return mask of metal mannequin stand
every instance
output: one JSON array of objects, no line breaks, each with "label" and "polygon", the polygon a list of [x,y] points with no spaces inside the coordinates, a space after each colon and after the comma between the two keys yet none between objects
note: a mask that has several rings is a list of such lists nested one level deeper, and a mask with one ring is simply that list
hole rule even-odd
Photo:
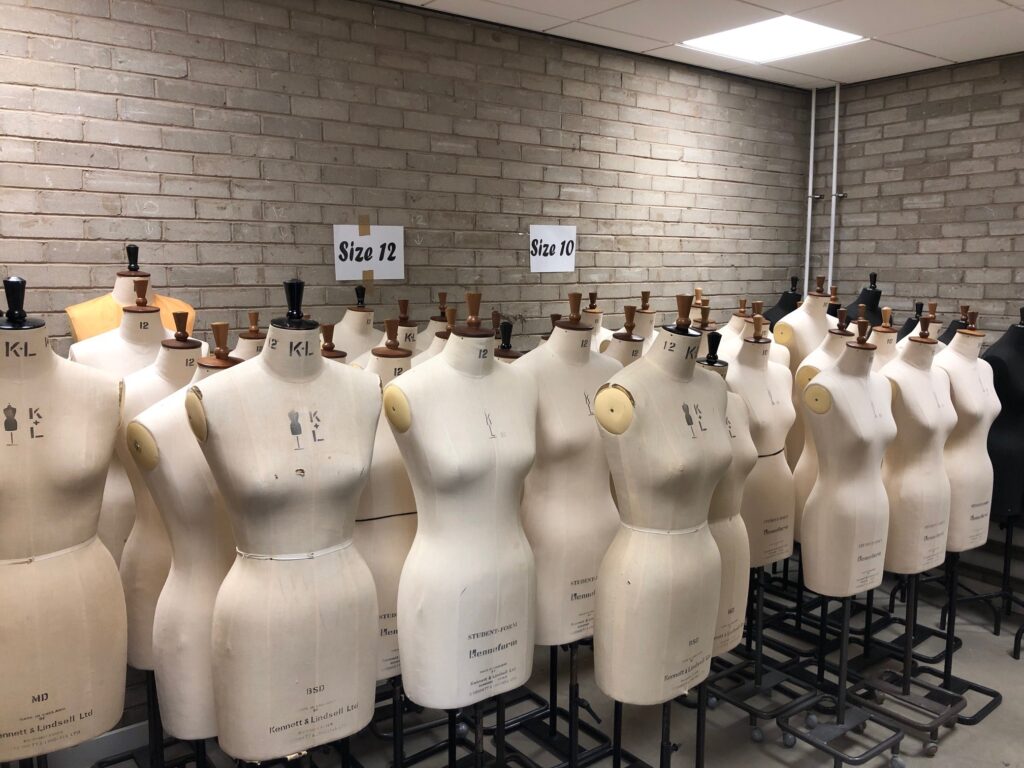
[{"label": "metal mannequin stand", "polygon": [[[943,662],[946,652],[946,632],[938,629],[918,624],[913,627],[913,633],[914,661],[925,664],[938,664]],[[890,593],[889,604],[889,612],[894,615],[896,599],[901,598],[905,603],[908,598],[908,590],[909,576],[897,576],[897,583]],[[932,639],[942,640],[942,644],[938,651],[931,655],[917,649],[922,645]],[[902,634],[887,643],[894,654],[902,654],[906,638]],[[915,603],[913,615],[917,616],[917,605],[920,599],[920,590],[916,589],[914,597]],[[962,640],[954,635],[953,642],[954,652],[962,647]],[[899,624],[905,624],[905,620],[893,616],[893,622]],[[919,587],[923,580],[920,573],[917,577]]]},{"label": "metal mannequin stand", "polygon": [[[993,612],[993,634],[997,636],[1001,634],[1003,616],[1010,617],[1014,606],[1024,608],[1024,599],[1014,593],[1011,582],[1012,554],[1015,522],[1015,518],[1008,518],[999,525],[1005,530],[1003,545],[1003,560],[1000,589],[983,593],[974,593],[969,590],[969,594],[959,598],[960,605],[972,602],[982,602],[990,607]],[[1014,657],[1019,659],[1019,640],[1015,640],[1015,648]],[[947,609],[944,608],[941,621],[944,622]]]},{"label": "metal mannequin stand", "polygon": [[[864,710],[847,704],[847,696],[851,606],[851,598],[846,597],[842,599],[839,669],[835,699],[834,722],[821,723],[814,710],[827,697],[820,693],[799,709],[789,711],[777,719],[778,726],[793,739],[798,739],[825,753],[832,758],[834,768],[840,768],[844,765],[861,765],[889,751],[891,768],[902,768],[903,762],[899,756],[899,746],[904,733]],[[843,751],[839,742],[848,740],[868,744],[856,753]],[[868,723],[888,734],[879,739],[868,736],[867,731]],[[804,714],[804,727],[798,727],[790,721],[800,713]],[[824,678],[824,659],[820,659],[819,677]],[[827,615],[828,600],[824,600],[822,614]],[[826,629],[827,621],[822,621],[822,632]],[[848,737],[852,732],[857,738]]]}]

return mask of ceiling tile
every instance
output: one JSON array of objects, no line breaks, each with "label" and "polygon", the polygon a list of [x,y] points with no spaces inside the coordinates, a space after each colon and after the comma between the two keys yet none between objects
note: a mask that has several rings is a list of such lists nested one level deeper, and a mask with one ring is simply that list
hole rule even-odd
[{"label": "ceiling tile", "polygon": [[725,71],[734,67],[744,66],[748,63],[706,52],[687,48],[676,45],[670,45],[646,51],[647,54],[670,60],[716,70]]},{"label": "ceiling tile", "polygon": [[1024,51],[1024,10],[1012,8],[979,16],[936,24],[908,31],[882,36],[885,41],[916,50],[941,56],[956,61],[969,61],[994,56]]},{"label": "ceiling tile", "polygon": [[941,66],[948,64],[947,60],[879,42],[870,40],[775,62],[776,67],[841,83],[852,83]]},{"label": "ceiling tile", "polygon": [[664,45],[661,41],[623,33],[579,22],[570,23],[546,30],[551,34],[567,38],[634,52],[644,52]]},{"label": "ceiling tile", "polygon": [[565,23],[565,19],[483,0],[433,0],[429,6],[430,10],[435,10],[529,30],[542,31]]},{"label": "ceiling tile", "polygon": [[728,70],[734,74],[806,89],[817,88],[830,88],[836,84],[832,81],[796,72],[792,72],[767,65],[747,64]]},{"label": "ceiling tile", "polygon": [[417,6],[427,6],[433,0],[396,0],[403,4]]},{"label": "ceiling tile", "polygon": [[838,0],[827,5],[793,14],[803,19],[867,37],[876,37],[957,19],[1006,9],[1005,5],[997,0]]},{"label": "ceiling tile", "polygon": [[660,40],[666,43],[675,43],[776,17],[777,13],[734,0],[642,0],[637,0],[629,4],[585,18],[586,23],[634,35]]},{"label": "ceiling tile", "polygon": [[547,14],[554,14],[561,18],[569,20],[576,20],[627,4],[633,0],[559,0],[555,1],[551,0],[494,0],[494,2],[519,8],[524,10]]},{"label": "ceiling tile", "polygon": [[786,14],[794,14],[801,11],[835,2],[835,0],[740,0],[747,4]]}]

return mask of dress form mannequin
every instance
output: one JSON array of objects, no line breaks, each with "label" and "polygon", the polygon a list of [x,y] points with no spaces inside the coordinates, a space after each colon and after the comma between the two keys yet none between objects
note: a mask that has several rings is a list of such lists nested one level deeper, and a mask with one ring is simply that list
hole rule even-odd
[{"label": "dress form mannequin", "polygon": [[444,348],[455,325],[457,311],[455,307],[447,307],[445,311],[446,317],[446,325],[445,330],[436,332],[433,339],[428,347],[424,351],[414,355],[410,361],[410,365],[414,366],[422,363],[439,354]]},{"label": "dress form mannequin", "polygon": [[[937,321],[937,302],[928,302],[928,313],[917,319],[917,321],[911,332],[904,337],[898,339],[897,346],[901,348],[907,344],[913,338],[919,336],[921,329],[921,323],[925,316],[929,319],[930,337],[936,339],[939,335],[939,325]],[[946,346],[940,342],[940,350]]]},{"label": "dress form mannequin", "polygon": [[[366,485],[360,498],[356,520],[354,542],[373,574],[378,604],[378,621],[376,679],[382,680],[401,674],[397,617],[397,602],[400,574],[416,533],[417,522],[415,501],[412,488],[393,434],[382,411],[377,424],[373,456]],[[373,348],[366,370],[378,376],[383,387],[410,368],[412,352],[400,347],[397,338],[399,330],[397,319],[389,319],[385,323],[388,340],[384,347]]]},{"label": "dress form mannequin", "polygon": [[581,293],[569,293],[570,317],[557,323],[547,344],[535,354],[522,358],[515,366],[531,377],[541,395],[538,408],[536,459],[526,479],[521,510],[523,526],[535,556],[537,577],[537,617],[536,640],[537,645],[560,645],[593,636],[596,580],[601,561],[620,524],[611,492],[609,471],[592,407],[598,390],[622,366],[610,357],[592,352],[592,328],[580,322]]},{"label": "dress form mannequin", "polygon": [[791,286],[789,290],[782,293],[777,303],[764,313],[764,317],[769,323],[770,330],[774,331],[775,324],[785,316],[796,310],[798,305],[801,300],[801,296],[797,289],[799,278],[796,276],[791,276],[790,280]]},{"label": "dress form mannequin", "polygon": [[[120,574],[124,588],[128,618],[128,664],[137,669],[154,670],[153,639],[153,619],[157,601],[167,577],[171,561],[171,547],[169,537],[156,505],[133,458],[122,431],[116,444],[116,449],[130,481],[135,501],[134,525],[125,545],[120,565]],[[124,378],[123,423],[127,424],[144,410],[185,386],[195,375],[202,345],[198,340],[190,339],[185,329],[186,313],[174,313],[178,328],[174,338],[161,341],[161,348],[153,364]]]},{"label": "dress form mannequin", "polygon": [[695,366],[700,335],[689,331],[691,296],[678,296],[676,323],[662,327],[657,344],[637,363],[618,372],[597,394],[595,410],[616,491],[621,525],[602,562],[598,577],[595,635],[595,673],[597,685],[615,700],[630,704],[664,703],[701,682],[709,671],[717,617],[721,577],[721,558],[707,523],[711,497],[733,458],[726,420],[727,389],[720,377]]},{"label": "dress form mannequin", "polygon": [[438,297],[439,301],[438,314],[429,318],[426,327],[417,335],[416,346],[414,351],[414,355],[426,351],[433,341],[436,333],[447,331],[447,319],[446,315],[447,301],[447,291],[438,291]]},{"label": "dress form mannequin", "polygon": [[947,373],[931,365],[938,345],[928,335],[928,318],[922,318],[922,333],[913,339],[882,371],[892,386],[892,410],[898,433],[883,458],[882,475],[889,502],[889,523],[884,570],[901,574],[919,574],[944,562],[949,518],[950,488],[944,465],[944,445],[956,422]]},{"label": "dress form mannequin", "polygon": [[138,260],[139,247],[130,243],[126,248],[128,267],[117,273],[112,292],[104,295],[66,308],[74,341],[81,341],[117,328],[121,321],[122,307],[135,305],[134,281],[141,278],[147,281],[146,302],[160,311],[160,321],[164,328],[174,331],[173,312],[183,311],[188,313],[187,331],[191,333],[195,318],[195,310],[183,301],[151,292],[149,284],[150,273],[140,270]]},{"label": "dress form mannequin", "polygon": [[868,286],[862,289],[856,300],[846,307],[848,316],[852,316],[857,313],[860,305],[865,305],[865,316],[872,327],[882,324],[882,317],[879,306],[882,293],[877,287],[877,273],[870,272]]},{"label": "dress form mannequin", "polygon": [[700,312],[705,300],[703,293],[703,289],[700,287],[694,287],[694,296],[690,311],[691,327],[700,321]]},{"label": "dress form mannequin", "polygon": [[534,558],[520,522],[519,509],[524,479],[535,457],[537,392],[530,378],[516,366],[494,364],[492,332],[479,324],[480,293],[469,293],[467,325],[455,327],[442,353],[390,383],[384,391],[384,406],[414,489],[418,518],[417,534],[402,571],[398,596],[398,620],[403,683],[410,699],[424,706],[452,710],[521,686],[530,677],[533,656],[535,599]]},{"label": "dress form mannequin", "polygon": [[748,298],[740,298],[738,309],[731,314],[728,323],[719,330],[721,336],[720,349],[720,356],[726,360],[733,359],[721,353],[734,342],[738,352],[738,346],[747,331],[745,322],[751,315],[747,309]]},{"label": "dress form mannequin", "polygon": [[624,309],[625,323],[622,330],[613,334],[608,343],[603,346],[601,352],[616,360],[624,367],[640,359],[643,353],[644,338],[634,334],[636,311],[635,305],[626,305]]},{"label": "dress form mannequin", "polygon": [[[186,418],[184,403],[189,387],[185,386],[141,412],[126,428],[126,444],[167,530],[172,552],[170,570],[157,601],[152,625],[152,654],[162,722],[166,732],[179,739],[198,740],[217,736],[216,717],[212,676],[211,638],[213,609],[217,592],[235,558],[234,541],[224,502]],[[191,384],[243,361],[227,355],[228,322],[212,323],[215,345],[214,356],[200,358]]]},{"label": "dress form mannequin", "polygon": [[335,343],[338,348],[346,352],[349,360],[356,360],[374,346],[379,346],[378,341],[380,337],[373,326],[374,318],[374,311],[365,306],[365,286],[359,285],[355,289],[358,304],[347,308],[346,312],[341,321],[336,324],[335,331]]},{"label": "dress form mannequin", "polygon": [[898,333],[891,323],[892,310],[888,307],[883,307],[880,312],[882,319],[881,324],[874,327],[871,336],[872,343],[876,345],[875,357],[872,370],[879,371],[889,362],[896,358],[898,352],[897,347]]},{"label": "dress form mannequin", "polygon": [[[552,330],[558,321],[562,319],[562,315],[558,313],[553,313],[549,315],[551,323]],[[540,339],[538,343],[538,347],[544,344],[550,337],[550,330],[547,334],[543,334]]]},{"label": "dress form mannequin", "polygon": [[978,357],[985,334],[976,329],[978,312],[970,311],[968,327],[957,332],[948,346],[936,353],[934,365],[944,370],[949,377],[952,401],[957,415],[957,422],[945,445],[946,470],[949,477],[951,498],[949,532],[946,546],[948,552],[961,552],[983,545],[988,537],[988,526],[992,501],[993,479],[992,463],[987,450],[989,430],[1000,411],[1000,402],[995,390],[992,369],[988,362]]},{"label": "dress form mannequin", "polygon": [[[790,369],[794,376],[793,402],[796,406],[802,393],[795,381],[795,375],[805,357],[818,346],[830,327],[835,327],[837,321],[826,314],[829,296],[824,293],[824,276],[816,276],[816,290],[809,293],[799,307],[776,323],[773,331],[775,341],[788,349],[790,356]],[[786,440],[786,452],[787,460],[791,468],[795,468],[802,448],[804,431],[802,419],[802,410],[797,406],[795,422]]]},{"label": "dress form mannequin", "polygon": [[970,305],[966,304],[959,305],[960,313],[960,317],[948,324],[938,337],[938,339],[943,345],[947,345],[952,339],[957,330],[966,328],[968,324],[968,316],[970,309]]},{"label": "dress form mannequin", "polygon": [[[750,574],[750,549],[746,526],[740,513],[744,484],[757,459],[757,450],[750,435],[748,411],[744,400],[732,391],[727,393],[726,424],[732,450],[732,459],[726,472],[716,487],[710,502],[709,527],[720,554],[722,565],[721,585],[712,655],[717,656],[725,653],[737,645],[742,637]],[[709,355],[697,362],[710,371],[726,377],[730,365],[716,356],[721,337],[713,331],[709,337]]]},{"label": "dress form mannequin", "polygon": [[581,317],[581,322],[586,325],[592,328],[593,342],[593,349],[598,350],[603,342],[610,340],[613,333],[612,331],[603,327],[603,310],[598,307],[597,303],[598,293],[595,291],[588,293],[589,303],[588,307],[583,310]]},{"label": "dress form mannequin", "polygon": [[650,291],[641,291],[641,308],[637,311],[635,333],[644,338],[643,354],[646,354],[653,345],[658,335],[656,324],[657,313],[650,308]]},{"label": "dress form mannequin", "polygon": [[[399,314],[397,322],[397,340],[400,348],[413,352],[417,349],[417,327],[409,318],[408,312],[409,304],[409,299],[398,299]],[[371,355],[371,350],[367,349],[352,362],[360,368],[367,368]],[[384,348],[389,338],[386,331],[380,338],[379,342],[374,348]]]},{"label": "dress form mannequin", "polygon": [[231,351],[230,356],[236,359],[247,360],[259,354],[262,350],[266,334],[259,329],[259,312],[251,311],[248,314],[249,325],[248,330],[240,333],[235,348]]},{"label": "dress form mannequin", "polygon": [[992,368],[995,389],[1001,404],[1001,411],[991,427],[988,440],[988,452],[993,463],[994,479],[992,513],[998,520],[1015,519],[1021,515],[1024,502],[1024,472],[1020,471],[1024,464],[1024,442],[1019,438],[1024,432],[1024,308],[1021,308],[1021,322],[1009,327],[1000,339],[986,350],[984,359]]},{"label": "dress form mannequin", "polygon": [[[796,391],[802,392],[811,381],[822,371],[831,368],[838,360],[846,348],[847,343],[856,339],[855,335],[847,329],[846,309],[840,309],[837,328],[829,330],[819,346],[806,357],[796,373],[794,387]],[[804,443],[794,472],[795,502],[794,529],[794,538],[797,543],[801,541],[801,524],[804,507],[818,477],[819,464],[814,435],[810,430],[804,430]]]},{"label": "dress form mannequin", "polygon": [[836,285],[830,285],[830,294],[826,314],[831,317],[836,318],[838,317],[838,311],[841,305],[841,304],[838,298],[838,289]]},{"label": "dress form mannequin", "polygon": [[[148,307],[145,297],[148,289],[148,279],[137,279],[134,286],[137,304],[121,312],[120,325],[116,328],[71,345],[67,359],[111,373],[119,378],[150,365],[155,359],[161,347],[159,342],[172,336],[158,320],[159,309]],[[135,501],[133,492],[119,455],[113,454],[103,494],[99,524],[99,537],[118,564],[134,521]]]},{"label": "dress form mannequin", "polygon": [[701,339],[698,351],[699,358],[705,358],[708,352],[708,335],[712,332],[716,331],[717,325],[710,320],[710,298],[706,298],[700,309],[699,318],[691,324],[691,328],[701,334]]},{"label": "dress form mannequin", "polygon": [[105,732],[116,724],[123,711],[126,655],[126,623],[123,593],[114,561],[96,537],[101,494],[118,427],[120,406],[118,381],[110,374],[69,363],[50,350],[43,321],[24,315],[25,280],[13,277],[3,280],[9,310],[0,320],[0,397],[3,401],[4,431],[0,462],[4,486],[4,505],[0,517],[0,611],[6,629],[0,633],[0,675],[4,694],[0,700],[0,761],[15,761],[73,746]]},{"label": "dress form mannequin", "polygon": [[899,342],[915,331],[919,333],[919,329],[918,324],[924,311],[924,302],[915,302],[914,315],[906,320],[899,330],[897,338]]},{"label": "dress form mannequin", "polygon": [[499,323],[499,334],[500,342],[494,351],[496,360],[503,363],[511,363],[522,357],[524,353],[513,349],[511,341],[513,328],[512,322],[506,320]]},{"label": "dress form mannequin", "polygon": [[273,321],[261,355],[190,388],[185,404],[189,422],[224,498],[239,552],[217,595],[213,617],[213,676],[220,747],[232,757],[255,762],[288,755],[350,735],[366,725],[373,712],[378,625],[375,588],[368,568],[352,542],[356,505],[368,472],[380,403],[377,378],[352,366],[336,364],[319,354],[319,326],[301,314],[302,280],[285,281],[288,315]]},{"label": "dress form mannequin", "polygon": [[887,378],[871,370],[874,346],[866,342],[867,320],[859,321],[857,341],[848,342],[836,365],[818,374],[803,392],[802,403],[808,426],[815,436],[820,472],[805,506],[801,524],[801,542],[805,582],[811,590],[830,597],[846,597],[878,587],[882,580],[889,517],[888,500],[882,480],[881,463],[884,452],[897,432],[891,409],[891,388]]},{"label": "dress form mannequin", "polygon": [[341,350],[336,349],[333,339],[335,326],[331,324],[320,324],[320,331],[322,340],[321,351],[321,356],[327,359],[343,363],[347,362],[347,353]]},{"label": "dress form mannequin", "polygon": [[[752,317],[756,315],[762,315],[763,302],[755,300],[752,304],[753,309],[752,313],[746,313],[745,305],[741,308],[745,315],[739,317],[734,314],[726,328],[732,327],[732,332],[723,335],[723,339],[719,350],[719,357],[727,361],[733,361],[739,353],[745,339],[752,336],[754,330]],[[789,368],[790,360],[790,354],[788,348],[776,343],[769,346],[769,360]],[[744,305],[746,300],[741,300]]]},{"label": "dress form mannequin", "polygon": [[737,357],[729,366],[726,378],[729,390],[743,398],[749,417],[749,433],[757,451],[757,461],[744,481],[741,514],[747,530],[750,547],[750,567],[758,568],[788,557],[793,551],[794,480],[784,455],[785,438],[794,420],[791,376],[787,368],[770,360],[771,340],[763,335],[766,324],[760,314],[753,316],[754,333],[745,339]]}]

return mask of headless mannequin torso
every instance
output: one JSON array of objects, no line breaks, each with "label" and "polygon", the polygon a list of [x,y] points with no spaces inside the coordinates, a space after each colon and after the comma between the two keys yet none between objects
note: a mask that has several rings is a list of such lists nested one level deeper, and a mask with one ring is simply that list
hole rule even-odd
[{"label": "headless mannequin torso", "polygon": [[374,312],[365,306],[365,288],[361,285],[356,287],[357,305],[348,307],[341,321],[336,324],[334,340],[337,349],[346,352],[348,360],[353,361],[377,345],[380,336],[374,327]]},{"label": "headless mannequin torso", "polygon": [[259,327],[259,312],[248,312],[249,323],[248,330],[240,333],[235,348],[230,352],[230,357],[243,360],[247,360],[258,355],[262,350],[267,333],[261,331]]},{"label": "headless mannequin torso", "polygon": [[984,358],[992,368],[995,389],[1001,404],[1001,410],[989,431],[988,452],[993,463],[994,479],[992,514],[999,520],[1017,520],[1021,514],[1024,500],[1024,442],[1019,438],[1024,432],[1024,309],[1021,309],[1021,323],[1010,326],[999,340],[986,350]]},{"label": "headless mannequin torso", "polygon": [[417,334],[414,356],[427,350],[433,342],[436,333],[446,331],[448,325],[446,312],[447,308],[447,292],[439,290],[438,295],[439,305],[437,315],[430,317],[424,329]]}]

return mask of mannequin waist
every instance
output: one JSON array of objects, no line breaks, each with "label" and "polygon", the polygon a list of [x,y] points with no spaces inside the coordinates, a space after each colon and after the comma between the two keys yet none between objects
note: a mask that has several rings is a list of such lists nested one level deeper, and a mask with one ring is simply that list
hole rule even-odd
[{"label": "mannequin waist", "polygon": [[708,527],[708,522],[705,520],[698,524],[690,527],[675,529],[664,529],[652,528],[630,524],[623,521],[621,524],[623,528],[637,533],[661,535],[672,536],[683,536],[697,533]]},{"label": "mannequin waist", "polygon": [[350,538],[340,543],[321,549],[303,552],[291,553],[279,553],[271,554],[247,552],[236,547],[237,556],[243,559],[283,561],[310,560],[334,554],[346,549],[352,544],[352,539]]}]

